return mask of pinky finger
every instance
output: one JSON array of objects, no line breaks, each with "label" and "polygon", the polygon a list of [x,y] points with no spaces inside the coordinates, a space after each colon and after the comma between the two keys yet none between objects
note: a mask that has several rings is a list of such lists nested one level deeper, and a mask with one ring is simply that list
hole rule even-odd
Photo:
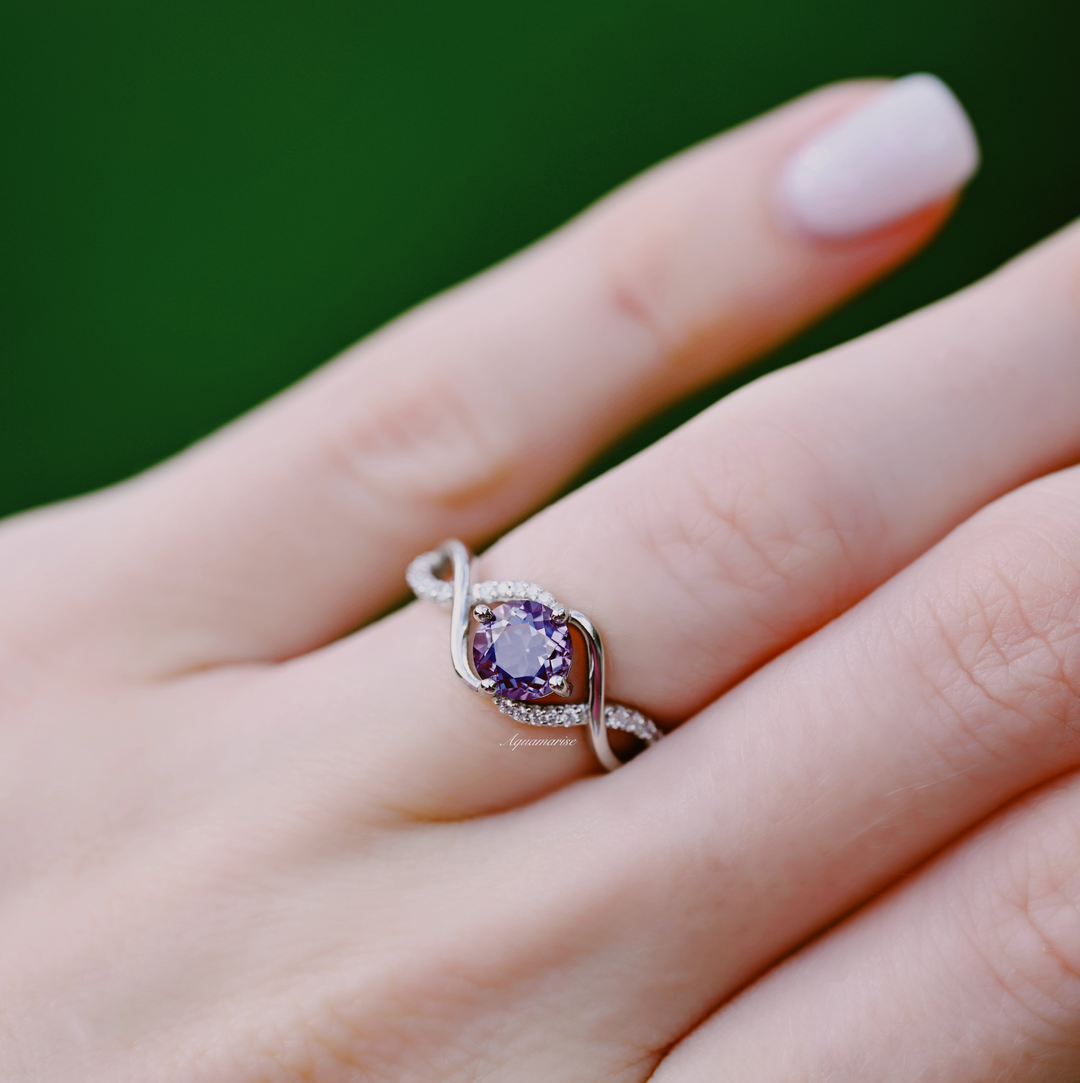
[{"label": "pinky finger", "polygon": [[1080,777],[1074,774],[1015,805],[900,887],[767,975],[705,1022],[672,1051],[653,1077],[654,1083],[818,1083],[985,1083],[1073,1083],[1080,1078]]}]

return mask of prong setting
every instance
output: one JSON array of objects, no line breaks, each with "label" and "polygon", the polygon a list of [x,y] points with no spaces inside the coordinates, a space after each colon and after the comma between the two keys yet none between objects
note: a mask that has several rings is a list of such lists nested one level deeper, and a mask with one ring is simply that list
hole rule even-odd
[{"label": "prong setting", "polygon": [[561,697],[566,698],[572,695],[573,691],[573,685],[563,676],[557,675],[550,678],[549,685],[551,690]]},{"label": "prong setting", "polygon": [[[417,556],[410,564],[405,577],[416,596],[452,609],[451,657],[456,674],[472,689],[488,696],[499,711],[518,722],[536,726],[585,726],[589,743],[603,767],[611,771],[621,764],[609,745],[607,729],[624,730],[651,745],[663,735],[653,722],[633,708],[606,702],[604,653],[599,633],[587,616],[559,605],[552,594],[534,583],[506,580],[471,583],[471,554],[462,542],[450,538],[437,549]],[[536,703],[551,692],[569,698],[573,689],[567,677],[572,662],[571,630],[585,645],[585,702]],[[505,659],[496,647],[504,623],[511,635]],[[536,632],[548,639],[546,644],[534,642]],[[490,606],[502,607],[497,621]],[[513,626],[526,626],[521,637]],[[472,630],[472,660],[468,657]],[[471,619],[481,625],[470,629]]]}]

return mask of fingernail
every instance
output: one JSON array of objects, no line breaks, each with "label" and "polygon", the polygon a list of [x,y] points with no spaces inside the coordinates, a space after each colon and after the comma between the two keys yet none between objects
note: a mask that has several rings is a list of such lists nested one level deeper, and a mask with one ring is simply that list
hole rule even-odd
[{"label": "fingernail", "polygon": [[791,158],[781,173],[779,192],[782,215],[805,231],[823,238],[849,237],[881,227],[953,192],[973,175],[979,164],[979,148],[973,127],[958,99],[940,79],[928,74],[917,74],[896,80],[866,104],[817,134]]}]

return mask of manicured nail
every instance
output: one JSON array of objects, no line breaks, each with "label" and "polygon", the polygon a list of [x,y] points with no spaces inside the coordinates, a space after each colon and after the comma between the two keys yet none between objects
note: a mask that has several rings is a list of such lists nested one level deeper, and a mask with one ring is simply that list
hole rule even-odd
[{"label": "manicured nail", "polygon": [[780,176],[779,193],[782,215],[807,233],[826,238],[850,237],[883,226],[951,193],[970,178],[979,165],[979,149],[973,127],[961,104],[942,81],[929,74],[916,74],[895,81],[866,104],[820,132],[791,158]]}]

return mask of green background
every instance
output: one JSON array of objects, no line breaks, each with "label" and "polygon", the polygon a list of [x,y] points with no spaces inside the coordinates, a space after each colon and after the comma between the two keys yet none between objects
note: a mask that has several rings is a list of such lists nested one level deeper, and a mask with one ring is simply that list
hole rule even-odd
[{"label": "green background", "polygon": [[[650,163],[818,84],[844,77],[934,71],[951,84],[968,107],[981,136],[985,163],[953,225],[915,264],[766,363],[779,364],[869,328],[971,281],[1080,212],[1080,4],[1041,0],[663,0],[562,0],[536,3],[183,0],[8,1],[0,14],[2,315],[0,330],[0,514],[120,479],[178,449],[274,392],[409,305],[513,252]],[[710,398],[696,401],[636,435],[638,444]]]}]

